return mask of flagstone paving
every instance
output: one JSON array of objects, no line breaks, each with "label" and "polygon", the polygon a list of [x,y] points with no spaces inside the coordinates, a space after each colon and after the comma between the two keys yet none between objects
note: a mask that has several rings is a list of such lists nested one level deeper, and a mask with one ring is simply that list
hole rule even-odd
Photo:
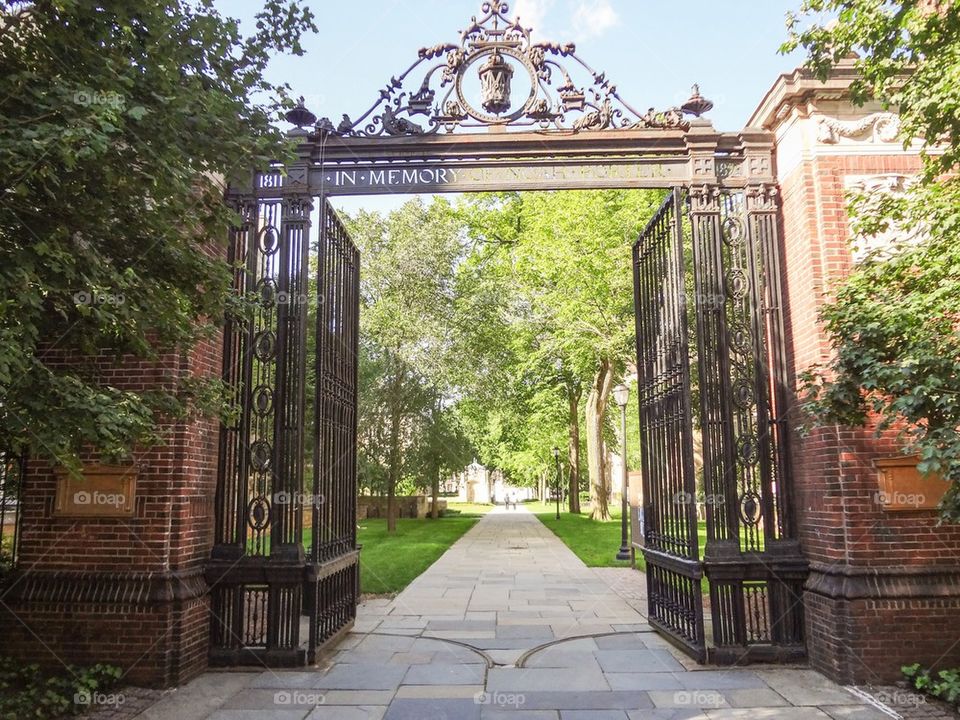
[{"label": "flagstone paving", "polygon": [[360,606],[356,626],[317,668],[283,671],[208,673],[166,697],[138,717],[148,720],[534,720],[729,720],[753,718],[870,720],[889,717],[811,669],[774,667],[722,668],[698,666],[651,631],[639,609],[637,590],[619,595],[611,574],[590,570],[530,512],[497,510],[487,515],[394,600],[371,600]]}]

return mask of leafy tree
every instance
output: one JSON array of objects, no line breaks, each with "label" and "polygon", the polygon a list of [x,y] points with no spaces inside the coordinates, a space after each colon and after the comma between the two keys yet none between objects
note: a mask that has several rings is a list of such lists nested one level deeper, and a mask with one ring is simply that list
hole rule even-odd
[{"label": "leafy tree", "polygon": [[445,201],[411,202],[388,217],[363,212],[351,221],[353,233],[363,252],[361,328],[361,467],[370,485],[383,486],[392,507],[398,484],[438,489],[440,474],[464,466],[474,450],[484,465],[499,469],[512,483],[553,486],[556,470],[551,448],[567,446],[567,488],[571,510],[578,511],[584,450],[592,452],[591,476],[596,514],[604,518],[609,487],[605,458],[615,436],[607,410],[608,389],[620,378],[633,351],[631,241],[660,200],[660,193],[596,192],[474,195],[453,210]]},{"label": "leafy tree", "polygon": [[126,455],[135,444],[159,441],[158,412],[183,413],[191,397],[182,386],[151,392],[119,389],[99,382],[95,369],[76,362],[57,364],[56,357],[89,358],[101,353],[152,359],[172,348],[187,348],[209,330],[209,319],[222,316],[229,273],[211,240],[224,238],[234,216],[223,204],[223,183],[247,177],[252,169],[286,157],[287,142],[273,124],[285,89],[266,82],[263,74],[271,55],[287,52],[301,54],[300,35],[314,28],[311,12],[292,0],[267,0],[253,35],[242,36],[237,22],[218,15],[209,0],[175,0],[158,3],[64,0],[0,1],[0,162],[6,179],[0,211],[0,447],[21,448],[76,468],[81,450],[91,446],[109,455]]},{"label": "leafy tree", "polygon": [[397,515],[396,498],[398,485],[405,476],[413,475],[415,486],[432,483],[438,472],[449,464],[450,455],[439,452],[438,443],[447,436],[441,423],[451,424],[437,407],[438,399],[444,396],[447,322],[452,307],[454,267],[463,254],[459,224],[446,200],[436,199],[428,205],[415,198],[387,216],[363,211],[348,221],[351,235],[361,251],[361,428],[361,465],[368,473],[379,465],[383,470],[388,501],[388,531],[395,531]]},{"label": "leafy tree", "polygon": [[473,452],[473,447],[461,421],[456,404],[445,404],[442,397],[435,395],[427,411],[423,414],[414,446],[413,463],[417,469],[417,475],[428,481],[432,501],[431,508],[431,518],[436,519],[439,515],[439,488],[443,475],[458,471],[470,463]]},{"label": "leafy tree", "polygon": [[[516,279],[514,250],[523,226],[521,218],[522,194],[516,193],[474,196],[459,208],[474,247],[458,270],[454,328],[458,355],[452,365],[459,370],[456,381],[469,400],[463,406],[482,463],[500,469],[513,483],[542,486],[547,477],[551,486],[554,482],[555,463],[550,449],[563,446],[567,442],[564,433],[579,439],[579,394],[573,412],[568,418],[571,428],[564,428],[564,391],[561,358],[552,356],[549,340],[554,329],[531,304],[527,288]],[[579,513],[580,448],[578,443],[567,465],[571,511]],[[571,385],[581,384],[573,377]]]},{"label": "leafy tree", "polygon": [[[822,79],[842,60],[853,56],[861,77],[851,86],[855,102],[875,99],[900,112],[902,142],[922,142],[924,167],[916,183],[902,194],[878,198],[854,197],[851,206],[853,232],[866,236],[908,228],[922,231],[905,236],[891,249],[871,252],[838,288],[821,315],[836,351],[830,363],[807,374],[807,409],[821,421],[857,425],[875,422],[880,430],[896,428],[905,444],[905,452],[919,454],[921,472],[937,472],[951,483],[940,509],[945,519],[960,520],[960,313],[960,179],[956,174],[960,149],[960,4],[953,0],[903,0],[895,3],[872,0],[805,0],[800,15],[789,18],[791,36],[784,49],[805,48],[809,66]],[[829,24],[820,21],[824,14],[835,17]],[[805,28],[800,26],[804,18],[812,20]]]},{"label": "leafy tree", "polygon": [[568,418],[568,457],[571,468],[579,465],[579,421],[581,406],[586,428],[587,463],[593,516],[608,520],[609,476],[606,451],[614,433],[608,417],[610,391],[624,373],[626,361],[633,355],[633,297],[630,247],[632,242],[661,199],[661,192],[603,191],[523,194],[514,196],[494,210],[506,215],[510,220],[487,224],[497,232],[486,232],[486,239],[505,238],[509,261],[503,264],[520,297],[519,308],[529,325],[531,363],[535,363],[554,386]]}]

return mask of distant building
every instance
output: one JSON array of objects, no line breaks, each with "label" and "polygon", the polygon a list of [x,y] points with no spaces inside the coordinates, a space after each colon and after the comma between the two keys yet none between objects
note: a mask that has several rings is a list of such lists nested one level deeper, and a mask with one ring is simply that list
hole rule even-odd
[{"label": "distant building", "polygon": [[444,485],[448,492],[457,492],[457,502],[463,502],[484,504],[493,503],[502,504],[509,495],[519,502],[532,499],[537,495],[532,488],[515,486],[505,482],[502,472],[498,470],[490,470],[475,459],[469,466],[446,481]]}]

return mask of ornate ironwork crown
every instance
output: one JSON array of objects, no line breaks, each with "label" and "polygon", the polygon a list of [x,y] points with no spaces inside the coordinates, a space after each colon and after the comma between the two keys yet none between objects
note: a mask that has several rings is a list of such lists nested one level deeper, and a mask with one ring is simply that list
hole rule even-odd
[{"label": "ornate ironwork crown", "polygon": [[[443,43],[420,49],[417,60],[401,75],[393,77],[372,106],[355,121],[345,114],[337,127],[326,117],[316,124],[319,132],[365,137],[431,134],[465,128],[505,129],[516,126],[542,130],[588,131],[637,128],[687,128],[683,108],[639,113],[621,98],[615,85],[578,57],[574,43],[532,42],[529,28],[522,27],[519,18],[508,20],[508,2],[491,0],[481,5],[481,20],[474,16],[457,43]],[[520,99],[513,90],[517,75],[522,81],[524,73],[529,76],[529,92]],[[479,82],[479,104],[464,86],[474,76],[467,72],[475,68]],[[406,90],[404,84],[417,69],[424,74],[416,91]],[[577,86],[567,65],[572,66],[577,74],[587,74],[589,81]]]}]

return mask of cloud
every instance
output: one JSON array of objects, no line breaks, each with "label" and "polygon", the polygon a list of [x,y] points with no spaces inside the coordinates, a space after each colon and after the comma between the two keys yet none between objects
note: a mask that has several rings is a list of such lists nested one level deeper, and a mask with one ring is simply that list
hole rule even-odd
[{"label": "cloud", "polygon": [[573,9],[572,18],[572,24],[577,40],[588,40],[598,38],[611,29],[619,25],[620,19],[609,0],[577,0]]},{"label": "cloud", "polygon": [[535,34],[543,35],[547,17],[549,12],[554,4],[555,0],[518,0],[510,3],[511,7],[510,18],[519,18],[523,27],[533,29]]},{"label": "cloud", "polygon": [[560,8],[557,0],[513,0],[510,4],[509,18],[519,17],[522,25],[527,28],[532,28],[536,36],[541,37],[559,35],[566,39],[573,39],[579,42],[599,38],[609,30],[620,24],[620,18],[609,0],[566,0]]}]

